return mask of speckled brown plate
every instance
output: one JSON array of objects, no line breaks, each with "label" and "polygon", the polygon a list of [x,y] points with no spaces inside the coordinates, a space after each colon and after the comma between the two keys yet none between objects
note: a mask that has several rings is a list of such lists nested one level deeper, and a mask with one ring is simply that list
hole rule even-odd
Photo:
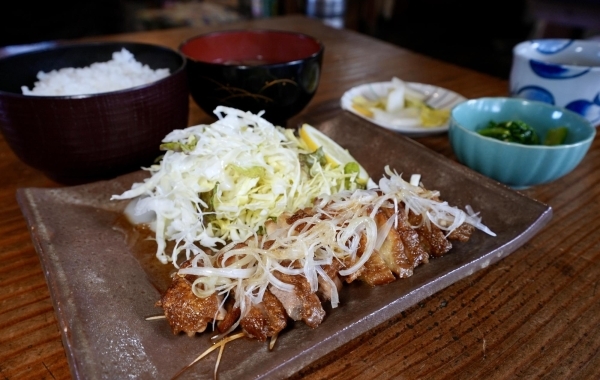
[{"label": "speckled brown plate", "polygon": [[[145,317],[157,314],[161,311],[153,306],[160,294],[154,285],[165,281],[154,276],[142,259],[138,260],[117,222],[125,203],[108,200],[111,195],[120,193],[145,174],[138,172],[114,180],[73,187],[50,189],[27,188],[18,190],[18,200],[30,227],[32,238],[43,266],[60,325],[72,373],[75,378],[98,379],[134,378],[139,379],[169,379],[210,345],[208,333],[191,338],[184,335],[173,336],[164,320],[146,321]],[[348,284],[341,293],[340,307],[328,311],[324,324],[313,330],[300,323],[293,324],[281,334],[273,350],[269,351],[266,343],[243,339],[227,344],[219,369],[221,379],[281,378],[296,372],[313,361],[445,287],[505,257],[522,245],[543,227],[552,216],[551,208],[492,181],[406,138],[372,125],[347,113],[317,126],[348,149],[376,179],[381,175],[386,164],[405,174],[420,173],[426,187],[440,190],[443,199],[461,208],[468,204],[481,213],[484,223],[497,233],[498,237],[490,237],[478,230],[467,244],[456,244],[450,253],[416,269],[414,276],[384,286],[372,288],[364,284]],[[213,353],[186,372],[181,378],[212,379],[217,354]]]}]

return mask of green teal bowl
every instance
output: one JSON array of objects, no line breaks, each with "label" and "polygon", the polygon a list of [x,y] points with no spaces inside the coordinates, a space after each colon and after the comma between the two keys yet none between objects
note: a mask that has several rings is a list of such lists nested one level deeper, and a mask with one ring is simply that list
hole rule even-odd
[{"label": "green teal bowl", "polygon": [[[478,172],[513,188],[520,189],[551,182],[571,172],[581,161],[586,154],[596,134],[596,130],[588,121],[578,114],[559,107],[540,102],[514,98],[498,97],[474,99],[463,102],[452,109],[449,127],[449,137],[452,148],[459,162]],[[530,125],[542,139],[550,129],[563,126],[569,128],[565,144],[555,146],[535,145],[528,145],[506,142],[480,135],[477,131],[487,126],[490,121],[500,122],[520,120]]]}]

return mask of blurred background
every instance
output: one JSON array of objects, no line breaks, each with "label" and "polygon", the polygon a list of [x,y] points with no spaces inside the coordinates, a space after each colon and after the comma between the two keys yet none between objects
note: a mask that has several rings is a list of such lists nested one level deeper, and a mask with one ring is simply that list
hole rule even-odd
[{"label": "blurred background", "polygon": [[446,0],[170,0],[79,0],[11,2],[0,14],[0,47],[127,32],[227,23],[242,19],[268,17],[290,14],[305,14],[317,18],[334,27],[351,29],[426,55],[505,79],[508,78],[512,56],[512,47],[524,39],[548,37],[600,39],[600,0],[506,0],[502,1]]}]

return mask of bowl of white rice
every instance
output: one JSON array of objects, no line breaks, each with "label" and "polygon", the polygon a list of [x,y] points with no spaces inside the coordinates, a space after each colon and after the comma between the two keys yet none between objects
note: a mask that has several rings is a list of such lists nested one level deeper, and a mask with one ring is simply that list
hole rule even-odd
[{"label": "bowl of white rice", "polygon": [[164,136],[174,129],[186,128],[188,122],[189,102],[186,75],[186,58],[175,50],[152,44],[126,42],[94,42],[73,44],[59,44],[0,58],[0,129],[10,147],[23,162],[43,172],[52,179],[63,184],[83,183],[110,178],[149,165],[160,155],[159,146]]}]

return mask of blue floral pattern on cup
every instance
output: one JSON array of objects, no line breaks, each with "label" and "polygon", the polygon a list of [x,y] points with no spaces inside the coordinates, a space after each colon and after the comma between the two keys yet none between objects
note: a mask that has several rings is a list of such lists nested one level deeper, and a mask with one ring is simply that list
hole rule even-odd
[{"label": "blue floral pattern on cup", "polygon": [[580,114],[594,124],[599,123],[600,121],[600,93],[598,93],[592,102],[584,99],[575,100],[566,105],[565,108]]},{"label": "blue floral pattern on cup", "polygon": [[537,44],[536,50],[542,54],[555,54],[568,48],[573,42],[573,40],[555,39],[549,39],[545,40],[535,40],[531,42]]},{"label": "blue floral pattern on cup", "polygon": [[535,60],[531,59],[529,63],[532,70],[535,74],[543,78],[554,79],[569,79],[578,77],[584,75],[590,71],[590,68],[569,67],[557,64],[550,64]]},{"label": "blue floral pattern on cup", "polygon": [[531,100],[539,101],[550,104],[554,105],[555,101],[553,96],[551,92],[541,87],[537,86],[525,86],[521,88],[515,93],[520,97]]}]

